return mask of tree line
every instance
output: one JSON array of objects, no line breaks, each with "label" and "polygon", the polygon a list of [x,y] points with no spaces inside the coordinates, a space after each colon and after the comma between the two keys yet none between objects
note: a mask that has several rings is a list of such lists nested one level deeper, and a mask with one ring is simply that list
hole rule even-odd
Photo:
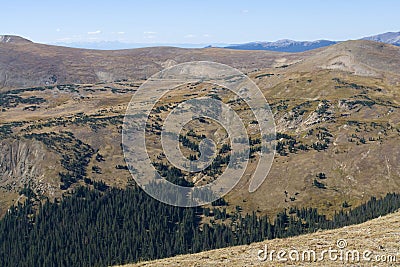
[{"label": "tree line", "polygon": [[[138,187],[132,185],[126,189],[82,187],[75,188],[73,193],[64,195],[62,199],[54,202],[47,200],[41,202],[36,200],[34,194],[26,194],[30,197],[23,203],[12,207],[0,222],[0,266],[106,266],[173,256],[179,254],[190,253],[236,245],[247,244],[268,239],[292,236],[312,232],[321,229],[331,229],[362,222],[400,209],[400,194],[389,194],[381,199],[373,198],[364,204],[353,209],[349,208],[336,213],[330,220],[313,208],[293,208],[280,212],[274,219],[259,215],[255,212],[243,215],[238,205],[235,212],[227,213],[224,206],[217,207],[213,205],[227,205],[224,200],[215,201],[210,208],[182,208],[164,204],[150,197]],[[209,217],[209,223],[202,222],[202,217]],[[20,193],[31,192],[27,187]]]}]

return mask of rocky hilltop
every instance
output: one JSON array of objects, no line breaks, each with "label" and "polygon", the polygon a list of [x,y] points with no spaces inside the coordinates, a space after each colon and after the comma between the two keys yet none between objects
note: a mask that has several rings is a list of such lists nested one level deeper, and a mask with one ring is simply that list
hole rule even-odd
[{"label": "rocky hilltop", "polygon": [[21,44],[26,44],[31,43],[33,42],[25,38],[19,36],[13,35],[0,35],[0,43],[4,43]]}]

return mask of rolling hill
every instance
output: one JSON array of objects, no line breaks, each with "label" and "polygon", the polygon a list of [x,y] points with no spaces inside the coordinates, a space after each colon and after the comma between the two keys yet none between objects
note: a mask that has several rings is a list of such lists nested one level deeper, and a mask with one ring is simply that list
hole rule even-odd
[{"label": "rolling hill", "polygon": [[[105,51],[70,48],[33,43],[19,37],[9,37],[5,36],[0,43],[0,88],[10,88],[73,83],[86,83],[109,82],[126,79],[144,79],[159,71],[168,65],[190,61],[214,61],[230,65],[247,72],[260,68],[270,67],[282,54],[263,51],[246,52],[229,50],[219,48],[197,49],[188,49],[169,47],[158,47]],[[288,61],[297,59],[299,55],[287,55]]]}]

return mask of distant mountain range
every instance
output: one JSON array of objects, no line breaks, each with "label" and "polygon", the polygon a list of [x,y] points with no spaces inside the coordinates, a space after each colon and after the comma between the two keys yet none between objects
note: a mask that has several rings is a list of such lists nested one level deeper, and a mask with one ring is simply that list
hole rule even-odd
[{"label": "distant mountain range", "polygon": [[310,41],[297,41],[286,39],[273,42],[253,42],[242,44],[238,44],[226,46],[225,48],[233,49],[246,50],[265,50],[281,52],[301,52],[331,45],[338,43],[335,41],[324,40]]},{"label": "distant mountain range", "polygon": [[[264,50],[282,52],[302,52],[332,45],[342,41],[323,40],[309,41],[298,41],[285,39],[272,42],[252,42],[240,44],[234,44],[216,43],[210,44],[170,43],[130,43],[115,41],[83,42],[74,42],[70,43],[62,42],[52,43],[53,45],[77,48],[108,50],[114,50],[147,47],[165,46],[185,48],[195,48],[214,47],[241,50]],[[389,32],[362,38],[359,40],[367,40],[385,43],[397,46],[400,46],[400,32]],[[0,35],[0,43],[14,42],[15,43],[27,43],[32,41],[17,36],[7,35]]]},{"label": "distant mountain range", "polygon": [[65,42],[61,42],[51,43],[52,45],[63,46],[67,47],[88,49],[109,50],[114,50],[127,49],[149,47],[157,47],[161,46],[166,47],[193,48],[203,48],[207,46],[216,47],[222,47],[229,46],[229,44],[221,43],[210,44],[202,43],[197,44],[187,43],[132,43],[116,41],[99,41],[97,42],[73,42],[69,43]]},{"label": "distant mountain range", "polygon": [[[297,41],[285,39],[273,42],[253,42],[241,44],[236,44],[223,47],[230,49],[247,50],[265,50],[281,52],[301,52],[315,49],[332,45],[338,43],[339,41],[324,40],[310,41]],[[400,46],[400,32],[389,32],[381,34],[362,38],[362,40],[368,40],[380,42],[393,45]]]},{"label": "distant mountain range", "polygon": [[400,32],[389,32],[385,33],[363,38],[363,40],[369,40],[374,41],[381,42],[398,46],[400,46]]}]

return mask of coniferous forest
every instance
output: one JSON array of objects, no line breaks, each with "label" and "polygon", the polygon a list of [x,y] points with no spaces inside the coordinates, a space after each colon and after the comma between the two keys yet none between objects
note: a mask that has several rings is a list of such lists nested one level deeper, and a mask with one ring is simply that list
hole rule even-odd
[{"label": "coniferous forest", "polygon": [[[400,208],[400,194],[389,194],[381,199],[373,198],[366,203],[353,209],[349,208],[334,215],[333,219],[329,220],[316,209],[308,208],[284,210],[274,218],[260,217],[255,213],[244,215],[240,214],[240,207],[236,207],[236,212],[228,214],[223,206],[212,208],[182,208],[167,205],[151,198],[139,188],[133,186],[126,189],[107,188],[93,189],[78,187],[72,193],[55,202],[45,201],[35,201],[35,196],[26,188],[24,193],[29,198],[23,203],[11,208],[0,222],[0,266],[106,266],[166,257],[186,253],[193,253],[211,249],[248,243],[275,238],[292,236],[315,231],[319,229],[330,229],[363,222],[395,211]],[[201,223],[201,217],[208,217],[210,223]],[[227,205],[221,200],[214,203],[216,205]]]}]

